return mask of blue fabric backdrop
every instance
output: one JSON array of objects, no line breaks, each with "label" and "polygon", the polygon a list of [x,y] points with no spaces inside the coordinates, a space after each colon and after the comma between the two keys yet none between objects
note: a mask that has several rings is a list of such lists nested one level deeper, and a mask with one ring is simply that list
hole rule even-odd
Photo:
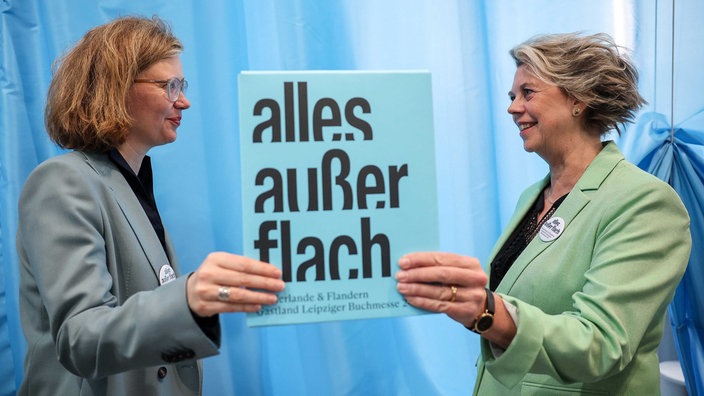
[{"label": "blue fabric backdrop", "polygon": [[[506,51],[536,33],[578,31],[610,33],[622,44],[632,48],[642,77],[641,89],[650,104],[619,141],[628,158],[671,182],[679,190],[692,214],[695,251],[689,269],[671,309],[680,354],[685,365],[691,394],[701,394],[702,353],[702,161],[704,82],[700,68],[704,57],[697,46],[704,41],[704,31],[697,25],[704,15],[704,4],[696,0],[665,1],[593,0],[556,1],[402,0],[383,1],[365,0],[244,0],[234,1],[156,0],[140,2],[113,0],[2,0],[0,8],[0,306],[0,396],[13,394],[22,377],[24,342],[19,323],[17,300],[18,271],[14,240],[17,197],[27,174],[41,161],[60,152],[47,138],[43,125],[43,109],[53,61],[90,28],[120,15],[159,15],[169,21],[187,48],[182,56],[192,108],[185,112],[177,143],[152,150],[157,200],[164,220],[173,237],[184,269],[193,271],[210,250],[241,251],[239,161],[236,76],[240,70],[355,69],[426,69],[432,72],[442,248],[485,259],[523,188],[547,171],[540,159],[524,152],[516,128],[505,111],[515,68]],[[433,395],[466,394],[473,388],[478,337],[441,315],[248,329],[241,314],[223,315],[224,337],[221,355],[206,360],[205,395],[223,395]]]},{"label": "blue fabric backdrop", "polygon": [[676,342],[677,352],[683,365],[689,395],[704,395],[704,385],[701,374],[704,369],[703,341],[704,317],[704,301],[701,289],[702,280],[704,280],[704,247],[701,242],[704,238],[704,207],[704,136],[704,109],[703,109],[674,127],[661,113],[649,113],[642,116],[639,125],[640,132],[659,142],[659,147],[649,153],[638,165],[642,168],[671,184],[680,195],[693,220],[691,225],[692,239],[700,243],[693,243],[690,263],[682,281],[678,287],[673,302],[669,308],[670,319]]}]

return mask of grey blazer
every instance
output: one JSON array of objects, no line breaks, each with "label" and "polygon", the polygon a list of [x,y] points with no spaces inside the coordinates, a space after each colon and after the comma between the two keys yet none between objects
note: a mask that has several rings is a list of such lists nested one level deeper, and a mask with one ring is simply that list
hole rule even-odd
[{"label": "grey blazer", "polygon": [[20,265],[20,317],[27,344],[23,381],[18,395],[195,395],[201,393],[202,365],[197,359],[218,354],[219,340],[210,340],[194,320],[186,302],[186,276],[160,285],[159,276],[163,266],[171,264],[175,273],[179,272],[171,241],[167,236],[167,255],[137,198],[119,171],[106,155],[72,152],[49,159],[35,169],[27,179],[20,197],[17,242]]}]

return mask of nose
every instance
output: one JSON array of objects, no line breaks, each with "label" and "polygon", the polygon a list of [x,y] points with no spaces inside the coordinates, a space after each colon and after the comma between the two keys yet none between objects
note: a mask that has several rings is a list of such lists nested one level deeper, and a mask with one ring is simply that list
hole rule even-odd
[{"label": "nose", "polygon": [[188,109],[190,107],[190,103],[188,99],[186,98],[185,93],[181,91],[178,98],[177,99],[174,103],[174,107],[175,107],[182,110]]},{"label": "nose", "polygon": [[523,106],[521,100],[518,98],[514,98],[511,102],[507,110],[508,113],[514,115],[523,112]]}]

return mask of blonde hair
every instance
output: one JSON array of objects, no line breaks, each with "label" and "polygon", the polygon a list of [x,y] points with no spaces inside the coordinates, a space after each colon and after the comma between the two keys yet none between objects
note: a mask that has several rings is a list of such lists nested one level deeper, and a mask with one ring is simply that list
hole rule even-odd
[{"label": "blonde hair", "polygon": [[585,117],[586,127],[597,129],[601,135],[614,128],[620,133],[620,126],[628,122],[632,122],[638,109],[647,103],[638,91],[638,71],[620,46],[607,34],[582,35],[578,33],[552,34],[537,36],[513,48],[510,52],[517,66],[526,65],[532,73],[545,82],[559,87],[568,95],[583,103],[587,106]]},{"label": "blonde hair", "polygon": [[127,96],[134,79],[142,72],[159,61],[180,54],[184,48],[181,41],[172,34],[168,25],[157,17],[150,18],[138,17],[122,17],[88,31],[80,41],[61,59],[55,64],[54,74],[49,88],[45,113],[45,124],[50,138],[61,147],[91,152],[105,152],[124,142],[132,122],[127,109]]}]

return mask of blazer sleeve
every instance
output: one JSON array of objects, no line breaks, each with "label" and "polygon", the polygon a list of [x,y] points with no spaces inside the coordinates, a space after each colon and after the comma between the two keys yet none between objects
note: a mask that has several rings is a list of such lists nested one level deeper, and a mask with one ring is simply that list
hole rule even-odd
[{"label": "blazer sleeve", "polygon": [[[95,172],[87,166],[77,166],[67,161],[49,161],[36,169],[27,180],[20,199],[19,216],[18,249],[24,257],[36,285],[36,292],[40,295],[46,319],[61,362],[69,371],[84,378],[97,378],[129,370],[162,364],[166,362],[216,355],[218,346],[203,333],[190,313],[186,299],[186,276],[151,290],[135,293],[120,304],[114,292],[114,282],[107,265],[105,235],[111,233],[110,222],[102,201],[111,198]],[[145,256],[144,263],[118,263],[118,265],[149,265]]]},{"label": "blazer sleeve", "polygon": [[[670,187],[659,181],[633,186],[623,182],[579,216],[571,226],[575,239],[564,249],[543,252],[536,260],[554,266],[565,266],[565,276],[583,276],[583,287],[572,292],[571,306],[561,312],[548,312],[522,298],[502,293],[503,299],[517,307],[518,317],[517,335],[501,357],[494,358],[484,339],[482,353],[486,369],[505,386],[513,387],[529,373],[544,374],[564,382],[595,382],[619,372],[630,363],[640,347],[652,351],[656,348],[662,334],[662,321],[667,306],[685,270],[691,247],[688,215],[678,196]],[[560,284],[539,284],[533,279],[534,293],[549,296]],[[586,273],[569,275],[569,265],[585,262]]]}]

